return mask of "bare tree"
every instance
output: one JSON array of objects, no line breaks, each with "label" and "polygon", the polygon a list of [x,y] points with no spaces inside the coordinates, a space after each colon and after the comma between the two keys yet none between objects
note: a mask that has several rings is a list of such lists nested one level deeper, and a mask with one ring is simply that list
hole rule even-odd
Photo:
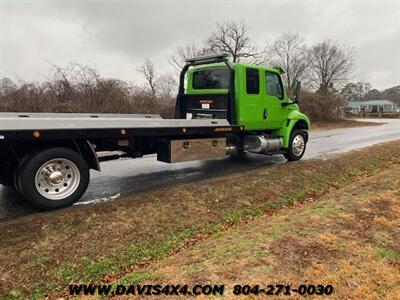
[{"label": "bare tree", "polygon": [[270,62],[284,68],[286,72],[284,77],[286,85],[290,94],[295,88],[294,84],[296,80],[300,80],[303,75],[311,63],[311,55],[304,43],[304,38],[299,33],[285,32],[275,39],[269,49],[268,54],[270,57]]},{"label": "bare tree", "polygon": [[248,25],[243,21],[230,21],[216,24],[216,29],[208,40],[207,42],[210,50],[215,53],[227,53],[231,55],[233,62],[238,62],[243,59],[257,60],[263,52],[257,50],[256,46],[252,42],[250,38],[248,33],[249,29]]},{"label": "bare tree", "polygon": [[152,95],[155,96],[156,94],[156,84],[158,76],[155,65],[149,58],[146,58],[145,62],[140,66],[139,65],[138,72],[139,72],[143,74],[148,84]]},{"label": "bare tree", "polygon": [[331,40],[327,40],[314,45],[311,49],[312,60],[310,66],[310,79],[320,94],[325,95],[330,93],[330,89],[333,89],[333,84],[339,84],[346,81],[354,62],[354,53],[353,48],[349,48],[342,46]]},{"label": "bare tree", "polygon": [[358,94],[357,93],[357,86],[355,83],[349,82],[342,88],[339,95],[344,102],[346,104],[347,104],[351,101],[357,99]]},{"label": "bare tree", "polygon": [[161,98],[171,98],[173,97],[173,93],[177,91],[177,82],[172,74],[163,74],[158,77],[157,82],[157,88],[159,92],[158,93]]},{"label": "bare tree", "polygon": [[175,51],[168,59],[168,60],[170,64],[179,75],[179,73],[185,64],[186,59],[195,57],[207,54],[208,50],[204,47],[199,46],[197,43],[193,42],[187,44],[183,46],[178,46]]},{"label": "bare tree", "polygon": [[49,92],[54,94],[54,96],[58,98],[56,112],[61,111],[65,111],[70,112],[72,108],[77,100],[75,96],[71,74],[74,74],[78,64],[71,63],[64,67],[59,66],[52,62],[48,61],[47,62],[53,70],[52,75],[53,77],[49,79],[47,83]]},{"label": "bare tree", "polygon": [[363,100],[363,99],[367,93],[371,90],[372,86],[369,82],[359,81],[356,83],[356,87],[357,95],[359,100]]},{"label": "bare tree", "polygon": [[367,82],[362,81],[358,81],[357,83],[350,82],[348,83],[343,87],[338,95],[342,100],[344,104],[344,107],[347,107],[349,102],[357,100],[360,101],[365,100],[366,96],[369,92],[371,89],[371,84]]},{"label": "bare tree", "polygon": [[9,78],[5,77],[1,79],[0,80],[0,96],[2,95],[6,95],[16,91],[17,89],[17,85]]}]

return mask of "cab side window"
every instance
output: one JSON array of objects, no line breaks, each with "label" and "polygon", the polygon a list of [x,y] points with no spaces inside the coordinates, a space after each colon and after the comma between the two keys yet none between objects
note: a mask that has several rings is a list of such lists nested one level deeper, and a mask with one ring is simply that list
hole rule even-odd
[{"label": "cab side window", "polygon": [[258,69],[248,68],[246,70],[246,90],[247,94],[259,94],[259,71]]},{"label": "cab side window", "polygon": [[266,72],[266,79],[267,93],[268,95],[277,97],[277,98],[282,100],[284,97],[284,95],[282,83],[279,75],[275,73],[270,72]]}]

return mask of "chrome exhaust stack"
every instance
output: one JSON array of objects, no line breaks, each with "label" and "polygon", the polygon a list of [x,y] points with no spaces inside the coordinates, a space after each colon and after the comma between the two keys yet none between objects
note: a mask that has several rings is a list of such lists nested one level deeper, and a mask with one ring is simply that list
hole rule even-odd
[{"label": "chrome exhaust stack", "polygon": [[244,137],[243,144],[243,149],[249,152],[256,153],[264,153],[264,154],[269,152],[281,150],[283,146],[283,140],[282,138],[270,137],[262,135],[248,135]]}]

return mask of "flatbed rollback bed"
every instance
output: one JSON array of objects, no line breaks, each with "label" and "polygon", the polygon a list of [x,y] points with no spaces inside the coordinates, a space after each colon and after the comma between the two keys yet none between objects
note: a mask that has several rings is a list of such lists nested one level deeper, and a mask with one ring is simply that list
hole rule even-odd
[{"label": "flatbed rollback bed", "polygon": [[[12,186],[19,192],[28,203],[42,210],[56,209],[70,205],[77,201],[85,192],[89,183],[89,169],[100,171],[100,162],[125,157],[137,158],[147,154],[157,154],[158,160],[168,163],[222,157],[229,155],[240,155],[246,151],[263,154],[283,154],[290,160],[297,160],[303,156],[308,137],[309,119],[298,111],[297,98],[290,100],[284,91],[281,81],[274,80],[281,85],[282,99],[275,99],[265,102],[268,93],[273,93],[273,89],[268,89],[263,101],[260,90],[263,85],[262,77],[267,78],[276,74],[280,75],[281,69],[265,69],[230,63],[225,55],[217,55],[188,60],[181,73],[179,90],[175,112],[175,119],[163,119],[157,114],[114,114],[0,113],[0,184]],[[259,86],[259,97],[263,103],[259,114],[246,115],[246,103],[254,108],[252,97],[257,100],[248,88],[249,82]],[[107,156],[97,156],[99,151],[119,151]],[[249,69],[261,72],[257,78],[248,73]],[[273,117],[274,111],[282,116],[280,124]],[[273,104],[272,100],[279,101],[280,112]],[[185,90],[185,78],[187,78],[187,87]]]}]

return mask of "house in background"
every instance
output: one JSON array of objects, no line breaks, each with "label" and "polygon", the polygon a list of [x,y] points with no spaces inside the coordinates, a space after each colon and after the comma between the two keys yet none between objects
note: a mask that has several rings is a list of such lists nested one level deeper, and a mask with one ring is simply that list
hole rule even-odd
[{"label": "house in background", "polygon": [[356,114],[360,113],[363,107],[365,113],[378,113],[381,111],[384,113],[396,112],[399,107],[397,104],[389,100],[370,100],[368,101],[350,101],[347,105],[347,112],[351,113]]}]

